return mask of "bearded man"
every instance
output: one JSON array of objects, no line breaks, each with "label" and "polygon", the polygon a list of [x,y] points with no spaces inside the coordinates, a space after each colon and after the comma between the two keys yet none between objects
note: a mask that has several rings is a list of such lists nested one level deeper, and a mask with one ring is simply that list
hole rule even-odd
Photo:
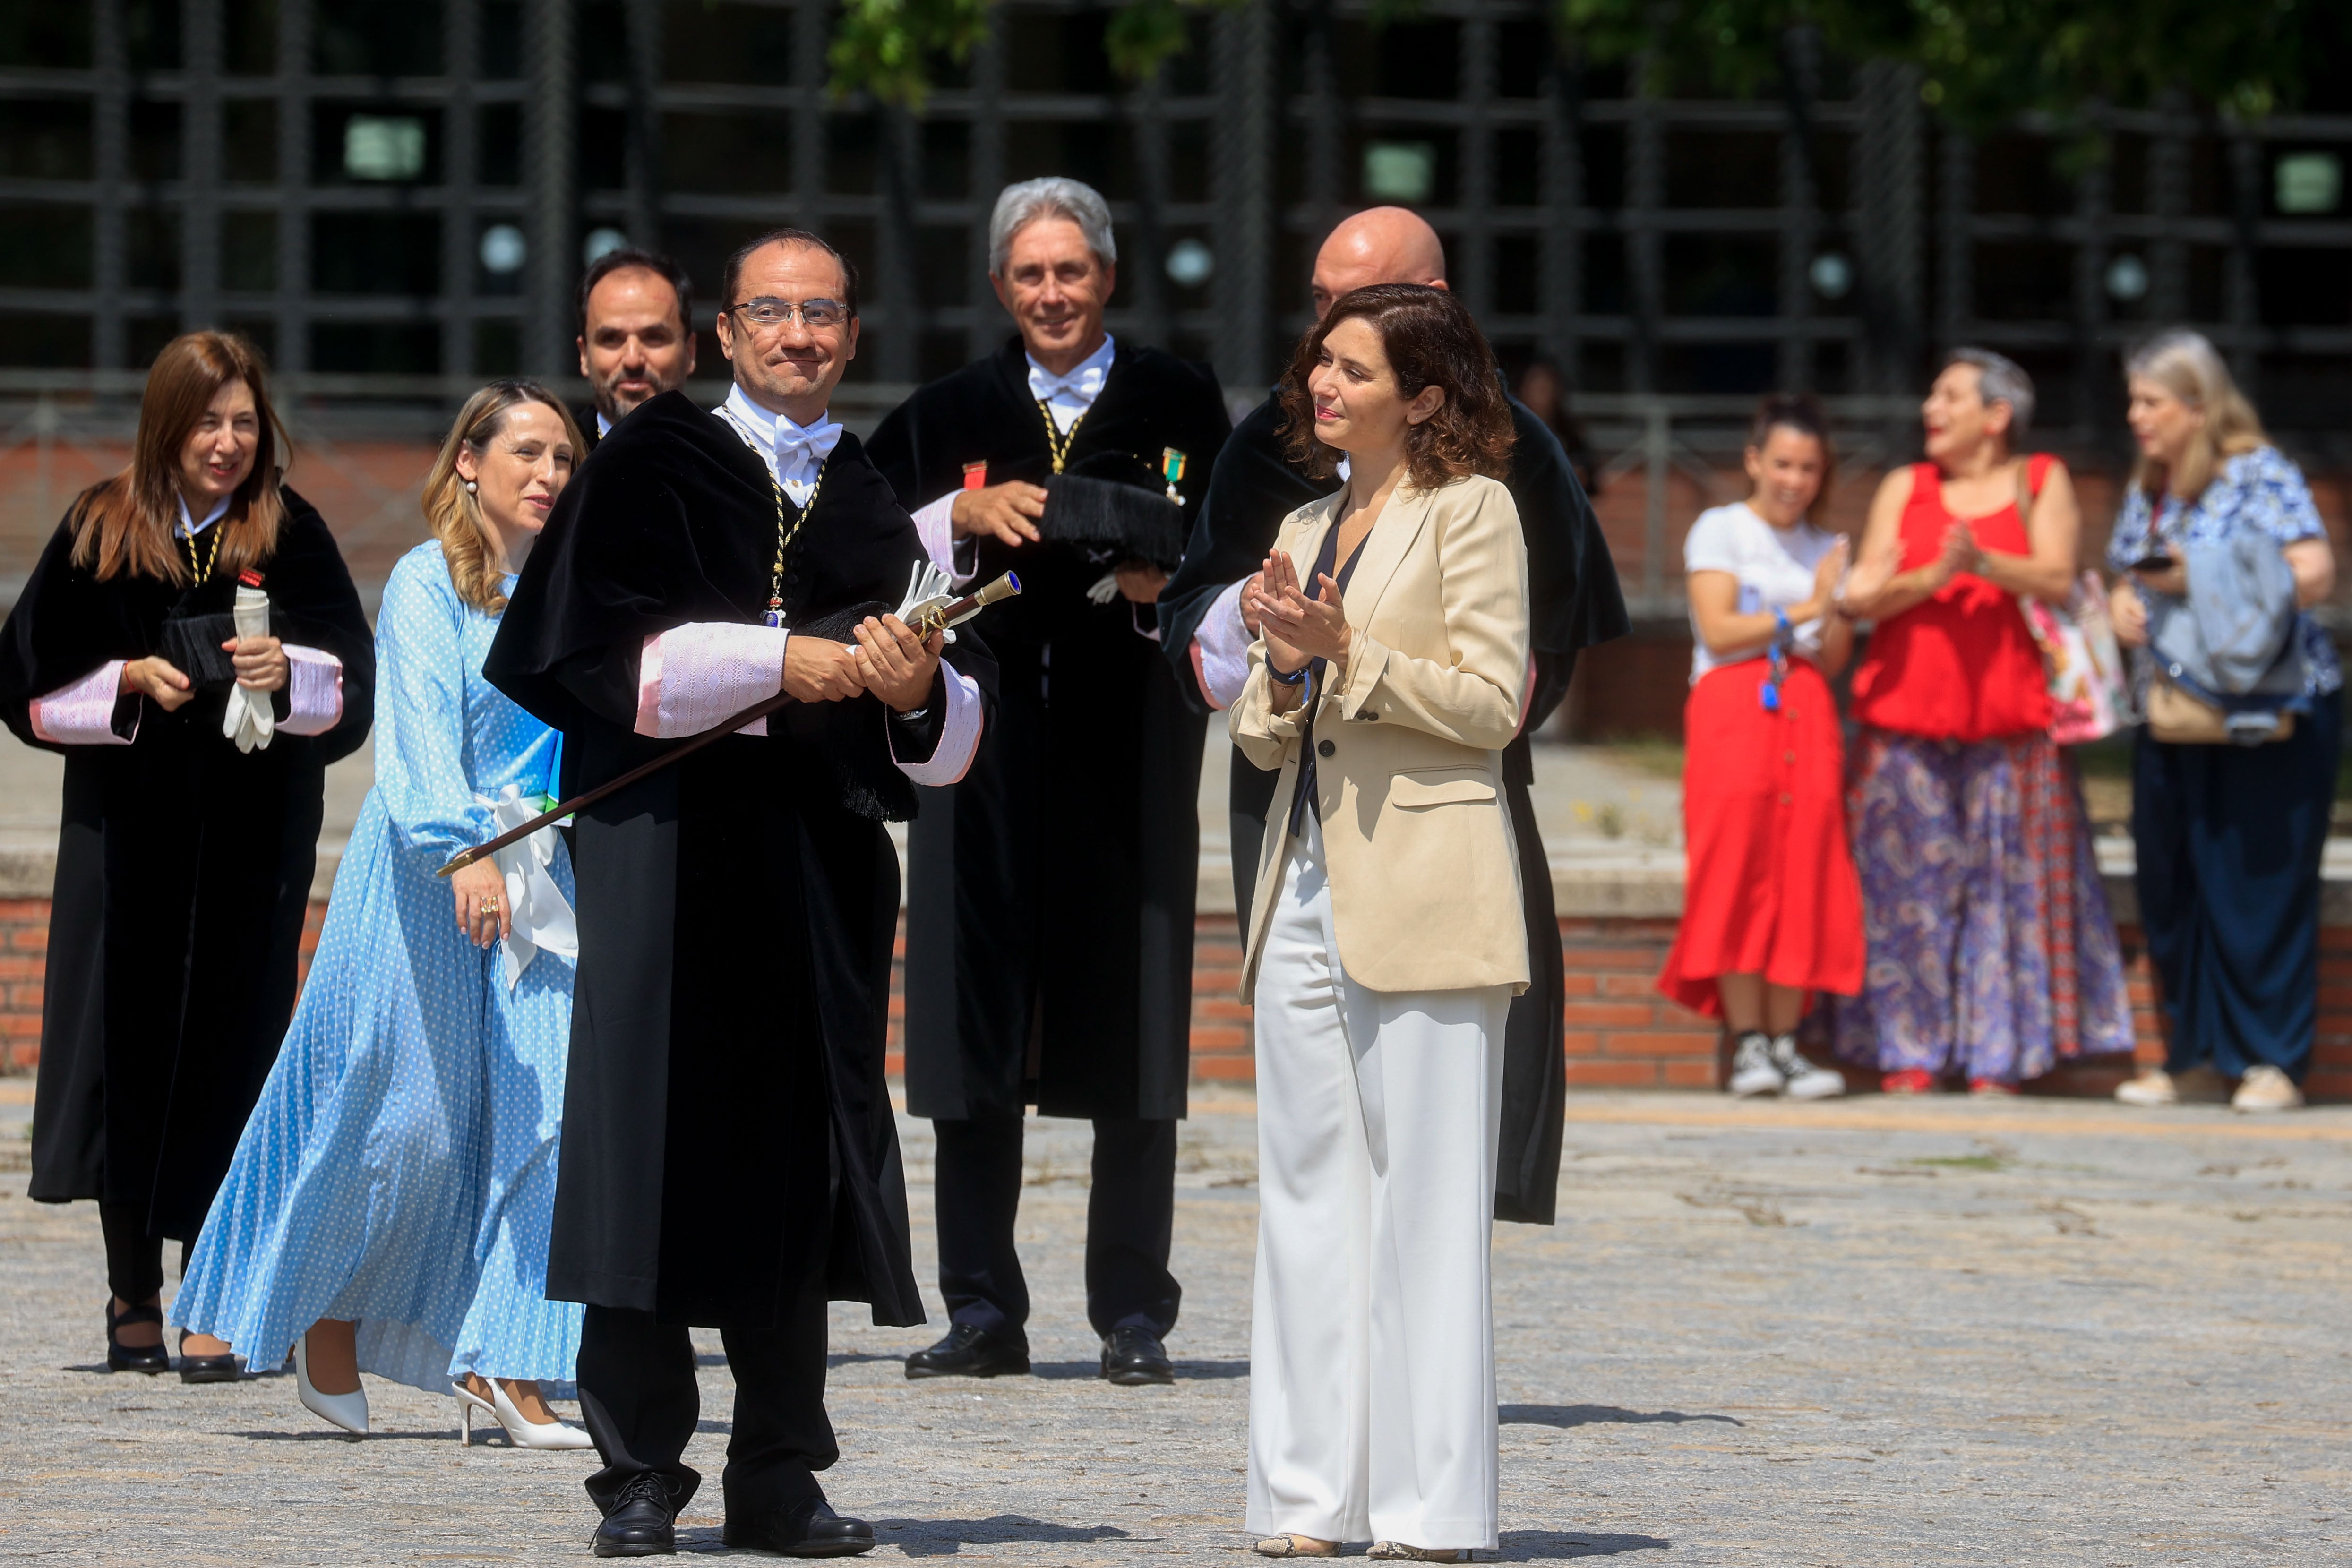
[{"label": "bearded man", "polygon": [[661,393],[683,388],[697,366],[697,339],[692,328],[692,286],[683,268],[666,256],[622,247],[602,255],[583,273],[577,301],[579,371],[590,383],[592,405],[574,413],[591,451],[625,414]]}]

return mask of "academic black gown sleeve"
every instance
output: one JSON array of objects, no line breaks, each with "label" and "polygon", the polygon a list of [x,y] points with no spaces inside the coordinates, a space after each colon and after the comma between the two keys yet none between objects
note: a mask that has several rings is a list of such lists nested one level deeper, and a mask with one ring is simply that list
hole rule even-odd
[{"label": "academic black gown sleeve", "polygon": [[[85,749],[42,741],[31,729],[30,704],[115,659],[135,660],[159,652],[163,620],[184,593],[189,612],[227,611],[234,598],[235,576],[223,572],[204,588],[186,590],[152,580],[120,577],[105,581],[73,563],[71,515],[55,531],[0,635],[0,717],[24,744],[68,755]],[[260,568],[271,603],[271,632],[282,641],[334,654],[343,665],[343,716],[331,729],[316,737],[293,737],[322,762],[337,761],[364,742],[373,718],[373,637],[347,568],[326,525],[314,507],[290,487],[280,487],[285,514],[276,551]]]}]

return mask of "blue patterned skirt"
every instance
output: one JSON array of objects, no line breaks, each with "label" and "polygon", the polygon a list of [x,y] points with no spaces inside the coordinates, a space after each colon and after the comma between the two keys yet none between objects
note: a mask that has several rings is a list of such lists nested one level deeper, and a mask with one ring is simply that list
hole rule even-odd
[{"label": "blue patterned skirt", "polygon": [[1868,956],[1861,995],[1834,1002],[1834,1041],[1841,1058],[1885,1072],[1910,1070],[2013,1083],[2046,1073],[2063,1057],[2132,1050],[2133,1028],[2121,956],[2073,765],[2043,734],[1970,742],[1939,741],[1865,727],[1852,752],[1848,807],[1853,849],[1862,888]]}]

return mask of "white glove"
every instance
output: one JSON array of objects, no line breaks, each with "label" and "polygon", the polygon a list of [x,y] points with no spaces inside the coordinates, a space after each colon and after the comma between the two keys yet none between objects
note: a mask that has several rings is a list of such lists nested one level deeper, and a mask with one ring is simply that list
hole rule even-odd
[{"label": "white glove", "polygon": [[[242,754],[268,747],[275,733],[271,693],[253,690],[239,684],[231,686],[224,716],[222,734],[234,741]],[[241,584],[237,589],[232,613],[239,638],[268,636],[269,628],[269,601],[266,591]]]},{"label": "white glove", "polygon": [[[576,960],[578,943],[575,914],[549,871],[554,858],[556,824],[551,823],[518,842],[497,852],[493,859],[503,876],[511,932],[500,943],[510,992],[541,949]],[[478,794],[475,801],[492,810],[499,833],[518,827],[541,812],[540,801],[521,796],[520,786],[509,783],[496,800]]]},{"label": "white glove", "polygon": [[[953,580],[934,562],[926,559],[914,565],[908,587],[897,613],[901,622],[912,626],[915,615],[936,607],[942,608],[953,601]],[[956,640],[955,632],[949,630],[943,632],[943,642],[952,644]]]}]

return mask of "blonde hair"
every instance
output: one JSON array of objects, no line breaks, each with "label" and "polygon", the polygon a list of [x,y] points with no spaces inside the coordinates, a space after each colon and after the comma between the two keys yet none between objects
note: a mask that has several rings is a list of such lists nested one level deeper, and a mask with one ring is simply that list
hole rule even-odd
[{"label": "blonde hair", "polygon": [[2153,380],[2181,402],[2204,413],[2203,423],[2191,436],[2175,475],[2167,465],[2143,454],[2136,464],[2130,485],[2155,501],[2168,488],[2189,500],[2200,496],[2226,459],[2271,444],[2256,411],[2236,384],[2228,365],[2208,339],[2193,330],[2179,329],[2162,333],[2137,348],[2126,361],[2126,377]]},{"label": "blonde hair", "polygon": [[501,432],[512,409],[525,402],[541,403],[558,413],[576,460],[584,454],[582,435],[569,410],[548,390],[533,381],[502,380],[485,386],[469,398],[457,415],[425,483],[421,508],[434,536],[440,542],[453,585],[462,600],[493,616],[501,613],[508,601],[501,589],[505,563],[500,544],[474,492],[468,490],[456,465],[460,450],[468,451],[478,464]]},{"label": "blonde hair", "polygon": [[279,491],[281,455],[290,461],[291,443],[268,398],[262,358],[250,342],[236,334],[201,330],[174,339],[158,353],[147,375],[130,465],[79,497],[72,512],[73,563],[106,581],[123,572],[184,585],[193,576],[176,545],[181,454],[220,390],[241,381],[252,394],[258,428],[253,467],[232,496],[221,530],[215,571],[230,574],[266,563],[274,552],[285,511]]}]

